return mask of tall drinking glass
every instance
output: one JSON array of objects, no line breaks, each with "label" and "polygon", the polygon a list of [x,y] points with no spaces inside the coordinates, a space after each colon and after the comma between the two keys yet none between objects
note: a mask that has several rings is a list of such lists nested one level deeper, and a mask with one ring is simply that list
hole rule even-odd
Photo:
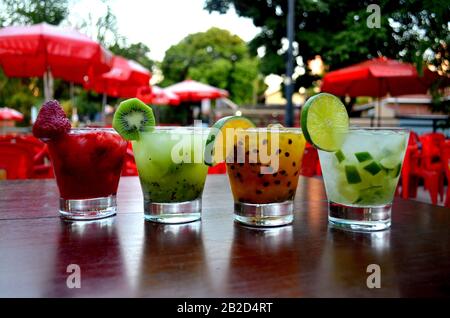
[{"label": "tall drinking glass", "polygon": [[408,141],[409,134],[408,130],[387,128],[350,128],[350,129],[340,150],[336,152],[327,152],[319,150],[319,156],[327,195],[329,203],[329,222],[339,227],[355,230],[365,230],[370,231],[387,229],[391,224],[391,211],[394,194],[397,186]]},{"label": "tall drinking glass", "polygon": [[62,217],[75,220],[91,220],[111,216],[116,213],[116,194],[128,143],[112,129],[85,128],[83,129],[71,129],[69,133],[47,141],[48,146],[60,195],[60,206],[59,211]]},{"label": "tall drinking glass", "polygon": [[151,131],[142,133],[139,141],[133,141],[133,148],[144,198],[144,212],[146,220],[163,223],[181,223],[194,221],[201,218],[201,199],[208,168],[204,163],[204,149],[209,129],[194,127],[156,127]]},{"label": "tall drinking glass", "polygon": [[246,225],[265,227],[285,225],[293,222],[293,200],[296,192],[303,154],[305,146],[305,140],[300,128],[281,128],[277,129],[265,128],[251,128],[236,131],[237,141],[232,156],[228,155],[226,162],[229,179],[234,199],[234,208],[235,220]]}]

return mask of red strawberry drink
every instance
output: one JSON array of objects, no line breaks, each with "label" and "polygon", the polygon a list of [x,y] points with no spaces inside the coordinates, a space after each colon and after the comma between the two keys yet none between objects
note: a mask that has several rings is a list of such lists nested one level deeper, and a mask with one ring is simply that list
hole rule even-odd
[{"label": "red strawberry drink", "polygon": [[126,150],[127,144],[120,136],[111,129],[72,129],[69,133],[60,138],[53,139],[48,142],[49,151],[51,156],[58,185],[62,199],[88,199],[92,198],[105,197],[116,194],[120,175],[124,159],[124,154]]},{"label": "red strawberry drink", "polygon": [[87,128],[83,129],[70,129],[70,123],[57,101],[50,101],[43,106],[33,127],[33,134],[47,143],[60,193],[60,214],[67,219],[86,220],[101,218],[116,214],[116,195],[121,172],[128,143],[112,129]]}]

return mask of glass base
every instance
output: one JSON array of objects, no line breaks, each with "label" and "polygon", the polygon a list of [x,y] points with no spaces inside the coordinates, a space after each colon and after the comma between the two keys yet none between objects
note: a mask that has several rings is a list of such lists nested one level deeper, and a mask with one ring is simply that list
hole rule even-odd
[{"label": "glass base", "polygon": [[88,199],[66,199],[60,198],[60,207],[59,211],[62,218],[73,220],[91,220],[104,218],[112,216],[116,214],[117,208],[116,199],[116,195],[111,195],[107,197],[94,198]]},{"label": "glass base", "polygon": [[286,225],[293,222],[293,201],[286,201],[281,203],[261,204],[255,204],[239,202],[235,202],[234,207],[234,217],[236,221],[250,226],[263,227],[270,227]]},{"label": "glass base", "polygon": [[154,222],[161,223],[171,224],[192,222],[201,219],[201,210],[202,206],[201,199],[198,199],[190,201],[173,203],[158,203],[152,202],[148,200],[144,200],[144,216],[146,220]]},{"label": "glass base", "polygon": [[391,211],[392,205],[390,204],[381,206],[367,207],[362,207],[348,206],[329,201],[329,222],[334,226],[348,230],[359,231],[377,231],[384,230],[390,227],[391,223]]}]

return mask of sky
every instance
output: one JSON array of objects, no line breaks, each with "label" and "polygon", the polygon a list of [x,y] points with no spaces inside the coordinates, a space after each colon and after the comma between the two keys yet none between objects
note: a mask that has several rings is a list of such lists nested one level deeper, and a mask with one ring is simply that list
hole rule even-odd
[{"label": "sky", "polygon": [[[253,25],[252,19],[239,17],[233,9],[222,15],[216,12],[209,14],[207,10],[203,10],[204,0],[109,0],[108,2],[117,18],[118,32],[129,40],[129,43],[142,42],[150,48],[150,58],[159,61],[163,59],[166,50],[172,45],[176,44],[188,34],[205,31],[214,26],[225,29],[239,36],[245,41],[250,41],[260,30]],[[80,0],[71,6],[69,20],[76,25],[80,21],[87,18],[90,13],[94,19],[104,12],[105,6],[101,0]]]}]

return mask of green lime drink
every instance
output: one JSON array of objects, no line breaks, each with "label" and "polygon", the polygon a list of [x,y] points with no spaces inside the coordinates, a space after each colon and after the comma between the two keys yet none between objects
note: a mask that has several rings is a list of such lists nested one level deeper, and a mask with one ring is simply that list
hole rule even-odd
[{"label": "green lime drink", "polygon": [[387,128],[350,128],[347,111],[341,100],[336,96],[326,93],[321,93],[310,97],[302,108],[301,117],[301,124],[304,131],[306,140],[318,149],[319,155],[329,206],[329,223],[344,229],[363,231],[374,231],[387,229],[391,224],[391,213],[393,199],[399,178],[407,145],[409,134],[407,130]]},{"label": "green lime drink", "polygon": [[408,131],[399,129],[379,128],[350,128],[343,138],[343,142],[339,150],[330,152],[319,150],[319,154],[329,205],[329,219],[331,223],[343,226],[349,226],[354,229],[380,230],[390,226],[391,218],[391,206],[399,178],[409,135]]},{"label": "green lime drink", "polygon": [[154,127],[151,131],[141,132],[138,140],[133,140],[132,144],[144,198],[144,212],[147,220],[165,223],[179,223],[193,221],[201,218],[201,199],[208,168],[204,163],[204,147],[209,130],[200,128],[188,127]]}]

